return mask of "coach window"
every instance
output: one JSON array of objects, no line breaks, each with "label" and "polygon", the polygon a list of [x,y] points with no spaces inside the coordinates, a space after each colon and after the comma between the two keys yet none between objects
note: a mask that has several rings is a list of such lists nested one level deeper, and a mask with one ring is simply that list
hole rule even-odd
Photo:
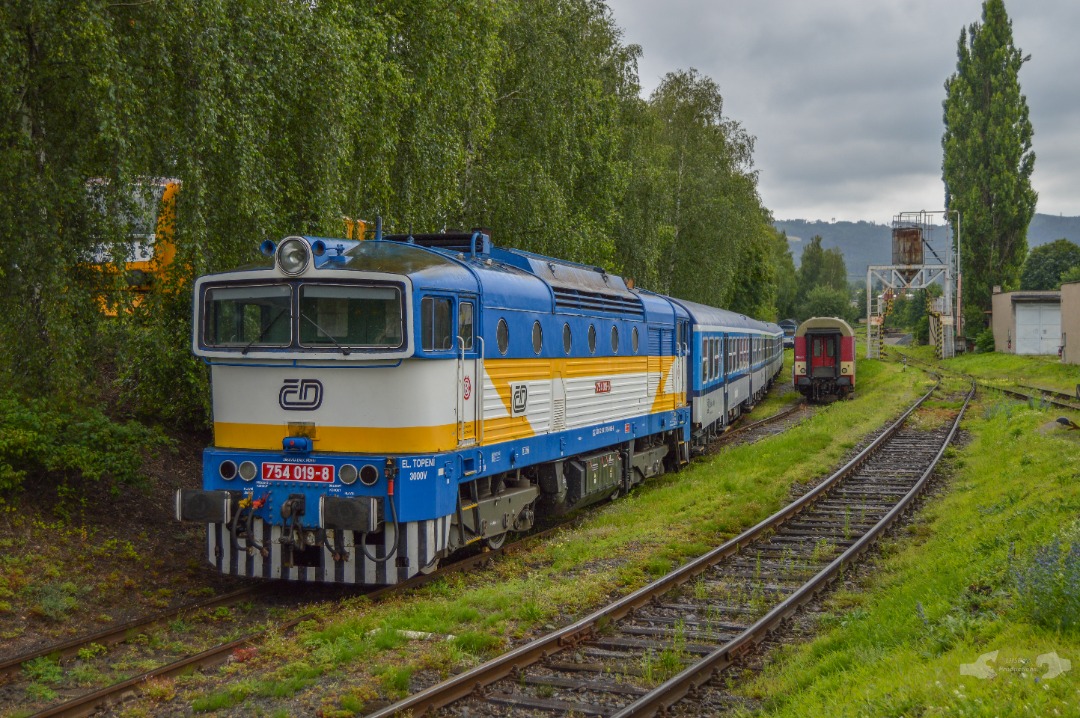
[{"label": "coach window", "polygon": [[710,343],[708,339],[703,339],[702,344],[701,371],[702,382],[705,383],[710,379],[709,372],[709,362],[708,355]]},{"label": "coach window", "polygon": [[564,352],[568,354],[570,353],[572,346],[572,333],[568,323],[564,323],[563,330],[563,342]]},{"label": "coach window", "polygon": [[462,339],[464,350],[472,350],[473,346],[474,322],[474,306],[472,302],[461,302],[459,305],[458,320],[458,336]]},{"label": "coach window", "polygon": [[539,321],[534,321],[532,329],[532,346],[535,354],[540,355],[542,348],[542,328]]},{"label": "coach window", "polygon": [[588,332],[588,341],[589,349],[590,353],[595,354],[596,346],[596,330],[594,325],[590,324]]},{"label": "coach window", "polygon": [[631,338],[632,346],[632,352],[637,355],[639,348],[639,329],[635,326],[632,330]]},{"label": "coach window", "polygon": [[713,365],[713,377],[719,377],[721,372],[721,354],[719,348],[719,340],[714,338]]},{"label": "coach window", "polygon": [[509,334],[508,325],[505,319],[500,318],[497,327],[497,343],[500,354],[505,355],[508,350]]},{"label": "coach window", "polygon": [[618,353],[619,349],[618,335],[618,331],[617,326],[613,325],[611,328],[611,347],[613,353]]}]

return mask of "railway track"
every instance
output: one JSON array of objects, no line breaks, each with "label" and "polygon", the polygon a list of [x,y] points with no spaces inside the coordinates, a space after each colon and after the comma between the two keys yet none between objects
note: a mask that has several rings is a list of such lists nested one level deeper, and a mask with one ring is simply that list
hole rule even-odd
[{"label": "railway track", "polygon": [[931,390],[844,467],[784,509],[694,561],[574,623],[486,663],[371,714],[369,718],[427,714],[444,708],[441,714],[466,716],[507,715],[642,716],[663,713],[683,698],[694,695],[705,683],[774,631],[802,605],[825,588],[909,507],[922,490],[948,445],[975,389],[973,385],[954,421],[931,430],[907,425],[908,420],[938,388]]},{"label": "railway track", "polygon": [[1020,382],[1014,382],[1011,386],[985,381],[973,375],[949,369],[937,363],[928,362],[905,355],[901,355],[904,362],[921,366],[932,372],[949,374],[965,378],[983,388],[999,392],[1024,401],[1032,401],[1045,403],[1060,408],[1073,411],[1080,411],[1080,384],[1077,385],[1075,396],[1071,394],[1054,389],[1034,386]]},{"label": "railway track", "polygon": [[[163,627],[182,617],[272,596],[285,590],[291,593],[301,589],[288,583],[283,590],[278,583],[258,583],[215,597],[186,604],[91,635],[80,637],[22,654],[0,662],[0,689],[9,695],[17,693],[20,682],[26,683],[25,666],[43,658],[61,663],[95,647],[109,648],[128,642],[133,638]],[[215,668],[264,638],[269,629],[252,631],[240,637],[162,664],[148,671],[96,690],[86,691],[32,714],[36,718],[86,716],[136,696],[149,681],[171,678],[197,670]],[[525,536],[498,549],[482,551],[447,564],[430,574],[417,576],[407,582],[363,592],[369,599],[377,600],[397,591],[417,587],[455,573],[473,570],[500,555],[518,550],[529,541],[545,538],[573,523],[572,519]],[[744,441],[790,417],[805,406],[801,402],[766,418],[737,427],[721,437],[710,449],[738,441]],[[273,624],[273,631],[287,632],[304,621],[314,619],[314,614],[306,613]],[[294,596],[291,603],[299,602]]]},{"label": "railway track", "polygon": [[770,416],[747,424],[736,426],[720,436],[710,444],[709,450],[734,443],[750,443],[780,432],[802,419],[802,413],[808,411],[808,405],[802,400]]}]

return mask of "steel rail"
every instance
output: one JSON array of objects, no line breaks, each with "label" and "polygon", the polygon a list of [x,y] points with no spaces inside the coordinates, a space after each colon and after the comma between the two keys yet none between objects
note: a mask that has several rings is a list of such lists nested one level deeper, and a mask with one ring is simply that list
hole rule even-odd
[{"label": "steel rail", "polygon": [[567,647],[575,645],[591,637],[600,623],[620,619],[661,595],[699,575],[721,560],[736,553],[769,531],[815,502],[819,497],[856,470],[890,438],[896,433],[913,412],[927,400],[940,385],[940,380],[865,448],[832,475],[802,496],[762,521],[707,553],[685,564],[674,571],[575,622],[467,671],[372,713],[366,718],[387,718],[410,711],[413,716],[420,716],[461,699],[515,673],[521,668],[541,660]]},{"label": "steel rail", "polygon": [[716,444],[724,444],[739,435],[781,420],[806,407],[805,402],[799,401],[775,414],[742,426],[735,427],[724,433],[717,436],[713,443]]},{"label": "steel rail", "polygon": [[913,486],[888,513],[838,557],[792,594],[737,636],[713,652],[614,714],[609,718],[626,718],[655,715],[662,712],[706,683],[719,671],[734,663],[740,656],[775,630],[801,606],[812,598],[834,579],[885,530],[892,525],[922,492],[953,438],[975,391],[974,382],[967,396],[937,454]]},{"label": "steel rail", "polygon": [[255,585],[246,587],[218,596],[188,603],[160,612],[148,617],[135,619],[114,627],[89,635],[74,638],[64,642],[26,652],[0,662],[0,678],[17,674],[24,663],[43,657],[53,657],[59,660],[76,655],[79,650],[91,644],[110,646],[125,642],[142,630],[159,625],[179,615],[205,609],[231,605],[249,597],[268,590],[269,585]]}]

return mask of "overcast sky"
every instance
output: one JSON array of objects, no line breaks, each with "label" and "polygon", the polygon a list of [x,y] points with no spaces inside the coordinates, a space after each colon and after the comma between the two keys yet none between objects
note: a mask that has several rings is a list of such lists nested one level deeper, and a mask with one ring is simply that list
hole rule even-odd
[{"label": "overcast sky", "polygon": [[[648,97],[666,72],[694,67],[717,82],[724,100],[724,113],[757,138],[754,156],[762,199],[777,219],[868,220],[888,225],[899,212],[943,209],[944,192],[941,178],[944,82],[955,70],[960,29],[981,19],[982,0],[607,0],[626,43],[643,47],[639,68],[643,96]],[[1038,213],[1080,216],[1080,0],[1006,0],[1016,46],[1033,57],[1020,71],[1021,88],[1029,103],[1037,159],[1032,183],[1039,194]]]}]

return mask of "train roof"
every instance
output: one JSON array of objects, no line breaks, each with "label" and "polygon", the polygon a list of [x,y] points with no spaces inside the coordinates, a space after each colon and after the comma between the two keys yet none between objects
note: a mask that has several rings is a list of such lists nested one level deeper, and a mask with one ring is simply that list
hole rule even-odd
[{"label": "train roof", "polygon": [[804,336],[809,331],[813,332],[822,331],[838,331],[842,336],[847,337],[855,336],[852,328],[845,320],[835,317],[814,317],[804,321],[797,330],[795,336],[800,337]]},{"label": "train roof", "polygon": [[[471,232],[384,235],[381,239],[355,240],[306,236],[302,238],[314,249],[312,265],[298,278],[311,278],[323,271],[361,271],[409,276],[415,290],[444,290],[483,293],[488,307],[602,316],[666,323],[689,316],[694,323],[737,329],[754,329],[779,333],[778,325],[761,322],[736,313],[629,287],[624,279],[599,267],[549,257],[521,250],[493,246],[487,233]],[[271,256],[236,271],[273,270],[275,260]],[[263,249],[273,255],[273,243]]]},{"label": "train roof", "polygon": [[778,325],[760,321],[732,311],[717,308],[685,300],[672,298],[672,301],[685,308],[694,323],[705,326],[738,329],[749,329],[776,333],[780,333],[781,329]]}]

